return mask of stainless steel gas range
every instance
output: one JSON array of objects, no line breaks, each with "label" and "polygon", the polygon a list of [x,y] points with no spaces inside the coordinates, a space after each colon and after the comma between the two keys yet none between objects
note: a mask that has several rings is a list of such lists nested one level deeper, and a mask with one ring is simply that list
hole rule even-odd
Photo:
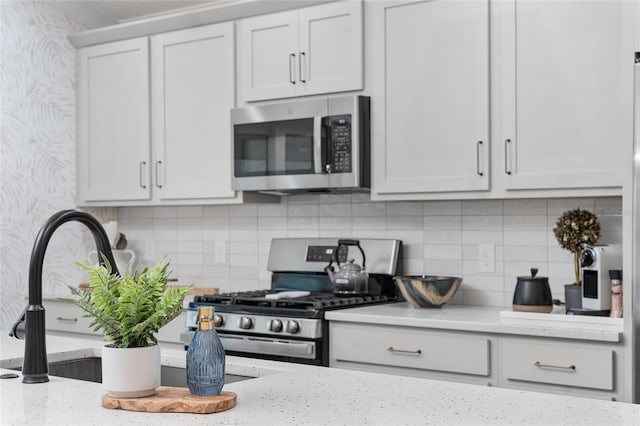
[{"label": "stainless steel gas range", "polygon": [[[348,241],[359,243],[362,252],[354,246],[338,246],[338,239],[320,238],[283,238],[272,240],[268,260],[268,270],[272,272],[270,289],[211,295],[196,295],[187,312],[187,330],[183,335],[183,341],[187,347],[196,328],[196,315],[198,306],[209,305],[215,308],[215,326],[227,354],[248,357],[329,366],[329,332],[328,321],[324,319],[326,311],[373,304],[392,303],[397,301],[398,293],[392,276],[399,274],[399,263],[402,241],[390,239],[364,239]],[[334,286],[324,269],[332,262],[345,263],[352,259],[360,262],[362,253],[366,255],[366,271],[368,275],[368,292],[364,294],[333,294]]]}]

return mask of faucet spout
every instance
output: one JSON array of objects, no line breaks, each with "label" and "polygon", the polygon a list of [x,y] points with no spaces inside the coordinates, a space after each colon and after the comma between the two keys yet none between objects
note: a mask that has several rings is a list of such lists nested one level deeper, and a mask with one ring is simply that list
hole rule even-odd
[{"label": "faucet spout", "polygon": [[[54,232],[66,222],[75,221],[82,223],[92,232],[98,252],[103,254],[111,265],[113,273],[119,274],[111,249],[110,242],[100,222],[93,216],[85,212],[71,209],[60,211],[49,218],[41,228],[35,240],[31,255],[29,274],[29,290],[28,305],[18,321],[13,327],[12,336],[19,337],[17,332],[20,321],[25,321],[25,353],[22,371],[23,383],[41,383],[49,381],[48,374],[48,365],[46,349],[45,326],[45,310],[42,304],[42,272],[46,248]],[[99,263],[104,265],[104,259],[100,256]]]}]

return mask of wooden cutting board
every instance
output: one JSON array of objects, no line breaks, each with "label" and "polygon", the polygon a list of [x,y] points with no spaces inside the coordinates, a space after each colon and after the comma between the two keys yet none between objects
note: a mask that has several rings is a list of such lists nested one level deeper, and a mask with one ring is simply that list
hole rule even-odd
[{"label": "wooden cutting board", "polygon": [[168,412],[187,413],[208,414],[223,411],[230,409],[236,405],[237,395],[233,392],[223,392],[218,396],[197,396],[193,395],[189,392],[188,388],[159,386],[154,395],[138,398],[118,398],[112,397],[107,394],[103,395],[102,400],[102,407],[110,409],[119,409],[131,411],[152,412]]}]

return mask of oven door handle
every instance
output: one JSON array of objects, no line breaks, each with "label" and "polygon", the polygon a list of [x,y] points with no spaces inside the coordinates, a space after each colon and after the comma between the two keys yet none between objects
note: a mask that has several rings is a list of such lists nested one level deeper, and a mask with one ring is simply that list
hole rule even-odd
[{"label": "oven door handle", "polygon": [[[226,351],[232,351],[252,353],[295,357],[309,359],[314,359],[316,355],[316,347],[315,342],[308,342],[288,340],[280,340],[239,335],[225,334],[220,333],[219,336]],[[181,340],[185,345],[189,345],[195,333],[194,331],[189,331],[181,333]]]},{"label": "oven door handle", "polygon": [[247,336],[229,335],[219,334],[225,350],[238,351],[260,354],[264,354],[296,357],[310,359],[315,358],[315,344],[312,342],[302,342],[287,340],[277,340],[265,339]]}]

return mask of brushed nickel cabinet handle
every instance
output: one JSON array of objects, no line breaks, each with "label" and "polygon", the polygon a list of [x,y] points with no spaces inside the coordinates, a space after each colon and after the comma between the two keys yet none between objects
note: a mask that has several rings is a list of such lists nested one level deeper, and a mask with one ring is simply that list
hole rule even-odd
[{"label": "brushed nickel cabinet handle", "polygon": [[565,366],[560,366],[545,364],[543,364],[538,361],[537,360],[534,364],[536,367],[541,368],[557,369],[564,370],[568,370],[575,371],[576,369],[575,365]]},{"label": "brushed nickel cabinet handle", "polygon": [[60,317],[56,317],[56,320],[63,321],[72,322],[76,322],[79,320],[76,318],[72,318]]},{"label": "brushed nickel cabinet handle", "polygon": [[163,187],[161,183],[160,184],[159,173],[159,168],[162,164],[162,161],[156,161],[155,168],[155,178],[156,186],[157,188],[161,188]]},{"label": "brushed nickel cabinet handle", "polygon": [[304,52],[300,52],[299,55],[299,81],[303,83],[306,83],[306,77],[303,77],[303,67],[304,59],[306,59],[306,53]]},{"label": "brushed nickel cabinet handle", "polygon": [[143,161],[139,163],[139,186],[144,189],[146,189],[146,185],[144,177],[144,171],[146,167],[146,163],[147,162]]},{"label": "brushed nickel cabinet handle", "polygon": [[483,143],[482,141],[478,141],[477,143],[476,150],[476,171],[479,176],[483,176],[484,174],[480,169],[480,153]]},{"label": "brushed nickel cabinet handle", "polygon": [[409,354],[419,355],[423,352],[419,349],[415,350],[409,350],[397,349],[392,347],[388,347],[390,348],[387,348],[387,351],[394,353]]},{"label": "brushed nickel cabinet handle", "polygon": [[504,148],[504,152],[505,174],[510,175],[512,173],[510,168],[509,165],[508,159],[509,147],[511,143],[511,139],[506,139],[505,142]]},{"label": "brushed nickel cabinet handle", "polygon": [[291,53],[289,56],[289,82],[292,84],[296,84],[295,77],[295,53]]}]

